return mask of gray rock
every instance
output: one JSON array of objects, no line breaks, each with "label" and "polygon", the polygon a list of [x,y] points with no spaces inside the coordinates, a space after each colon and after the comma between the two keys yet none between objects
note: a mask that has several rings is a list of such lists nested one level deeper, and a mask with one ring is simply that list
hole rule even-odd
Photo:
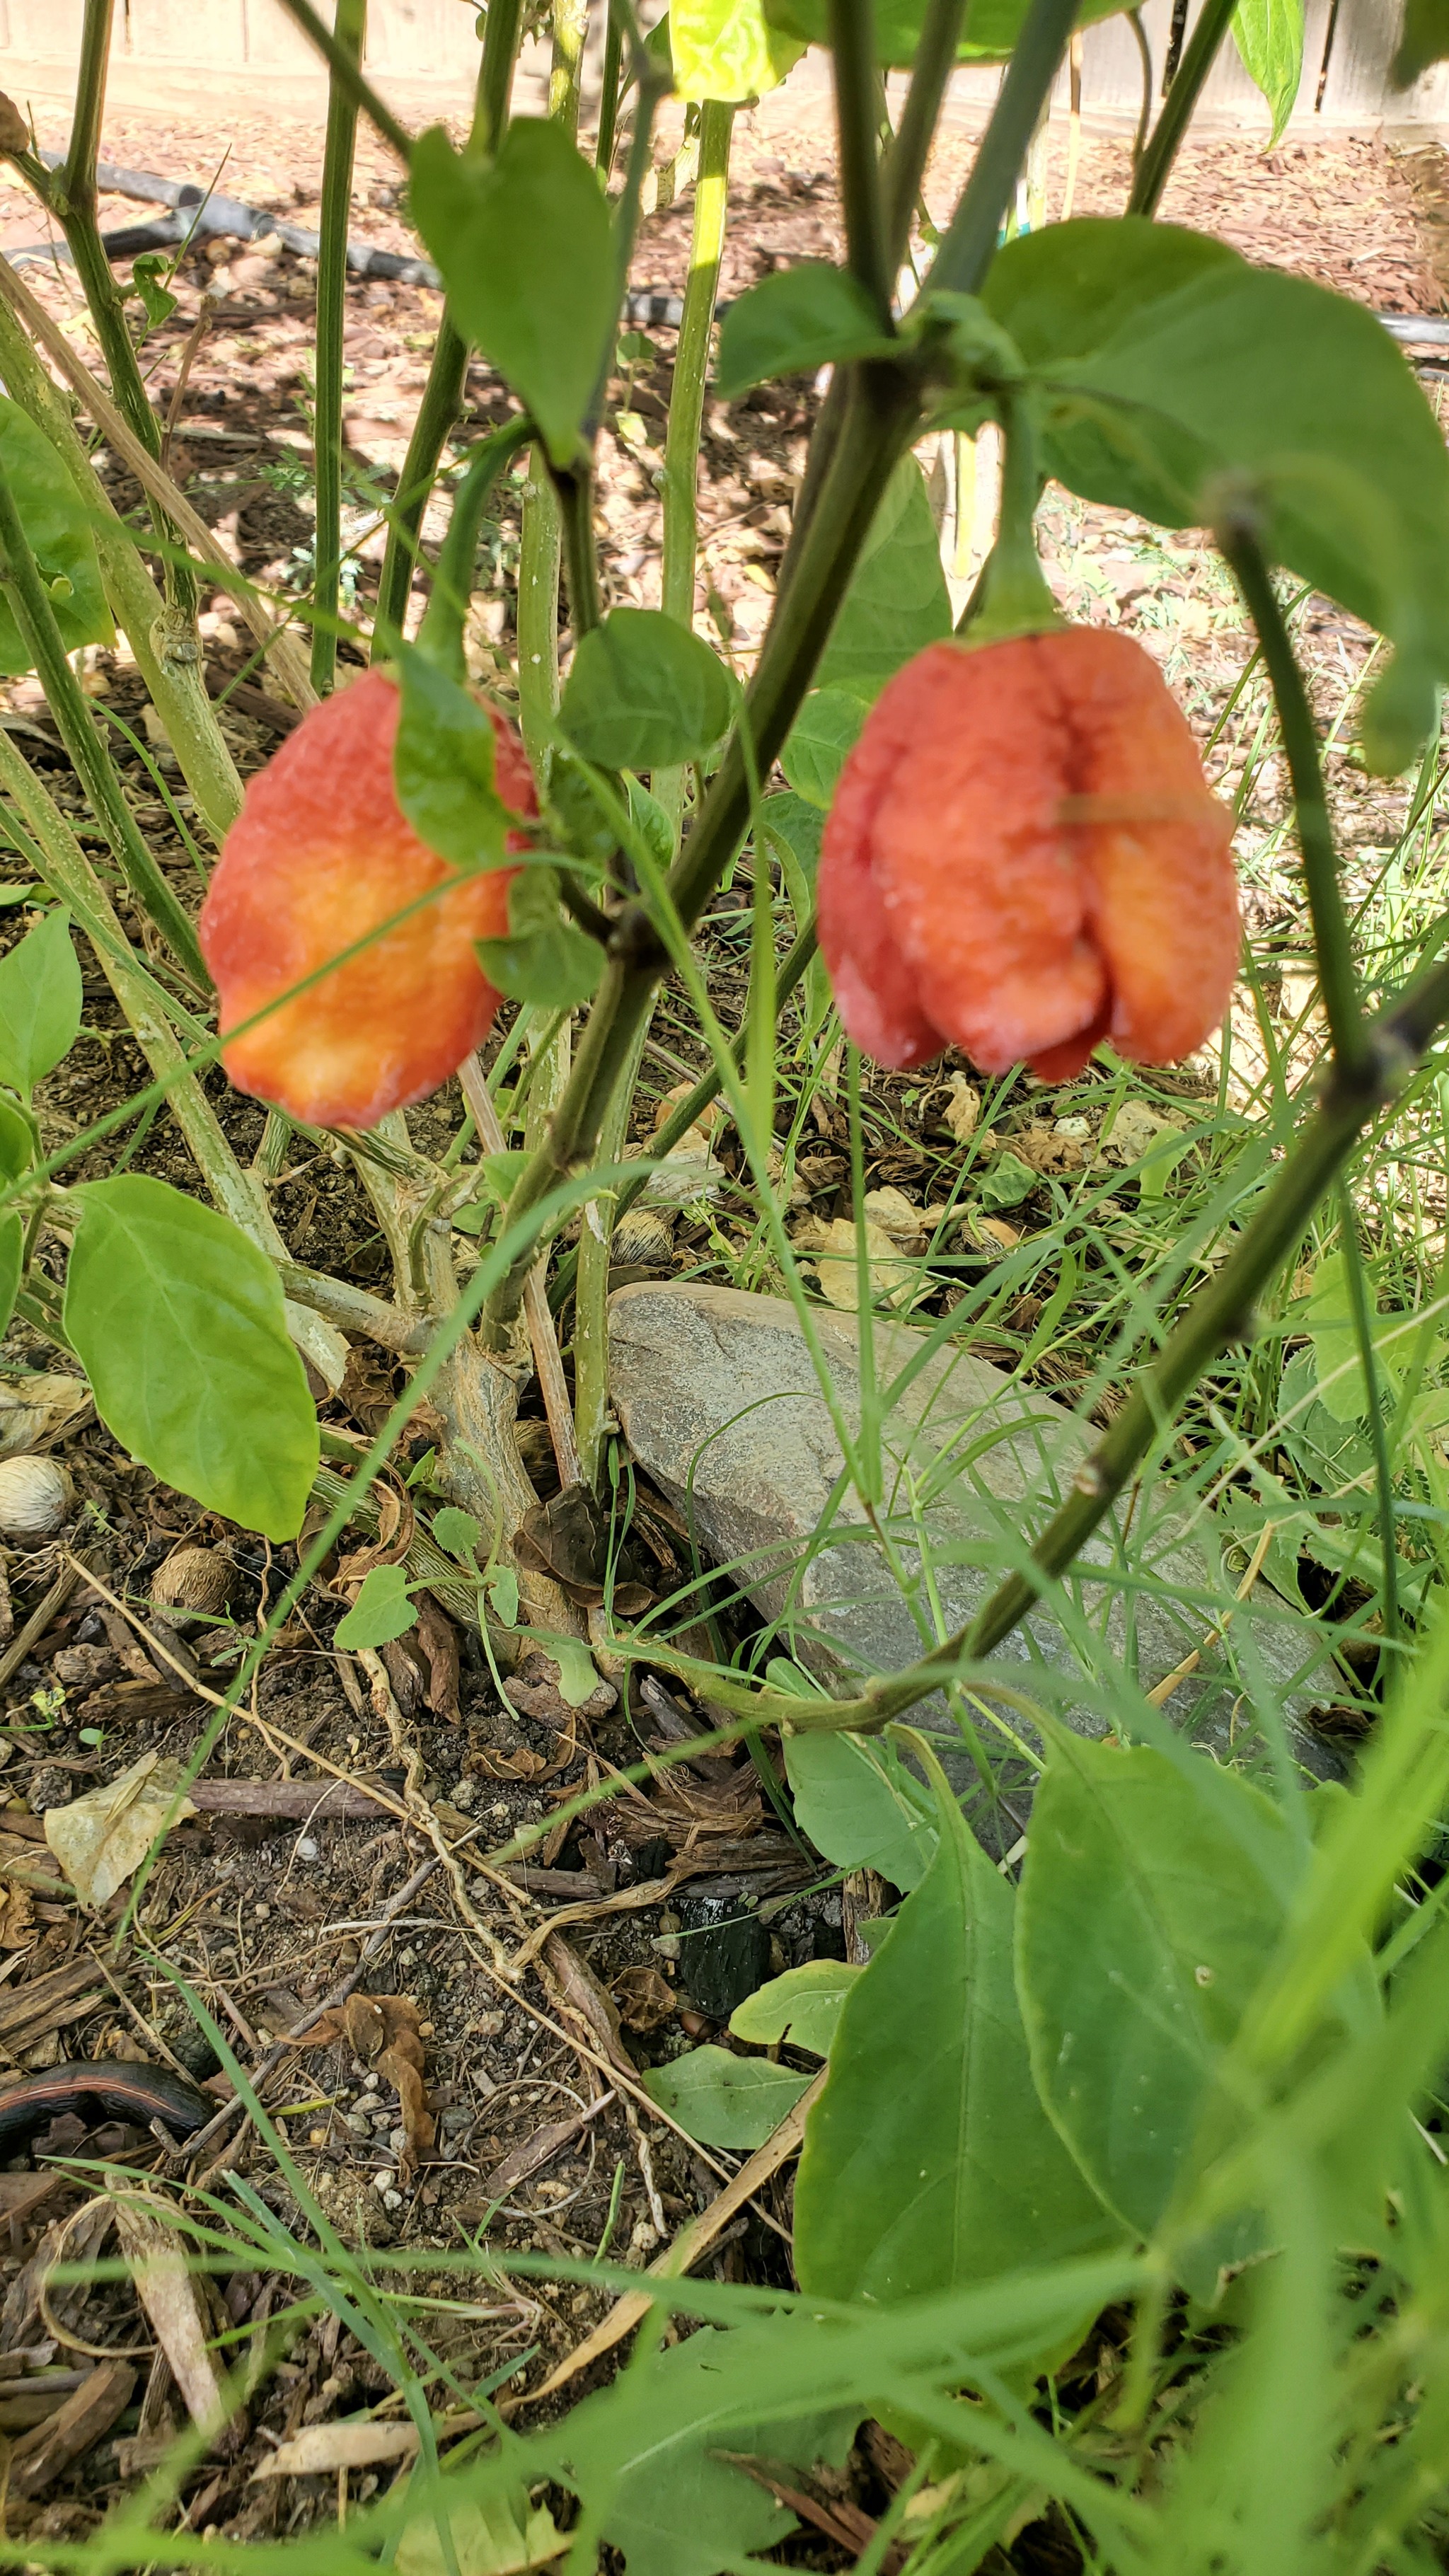
[{"label": "gray rock", "polygon": [[[1091,1435],[1058,1403],[950,1343],[922,1359],[925,1336],[911,1326],[875,1322],[877,1383],[917,1364],[882,1428],[883,1503],[877,1536],[845,1473],[841,1444],[794,1310],[786,1301],[689,1281],[624,1286],[610,1303],[611,1395],[630,1452],[686,1516],[702,1561],[722,1569],[778,1628],[780,1646],[838,1690],[911,1662],[935,1639],[927,1571],[947,1634],[967,1622],[1041,1527],[1089,1450]],[[1148,1691],[1198,1649],[1202,1660],[1165,1703],[1175,1724],[1221,1758],[1262,1743],[1247,1681],[1234,1662],[1245,1630],[1278,1699],[1296,1758],[1317,1777],[1336,1775],[1337,1758],[1302,1722],[1316,1703],[1333,1696],[1329,1637],[1302,1606],[1285,1603],[1261,1580],[1222,1637],[1208,1635],[1231,1587],[1207,1546],[1164,1509],[1159,1499],[1139,1499],[1128,1546],[1116,1521],[1095,1534],[1062,1592],[1060,1616],[1041,1608],[996,1650],[1012,1681],[1090,1736],[1111,1731],[1113,1690],[1126,1670]],[[976,1702],[978,1732],[1013,1824],[1032,1773],[1030,1722]],[[848,1438],[858,1437],[861,1415],[858,1327],[855,1317],[815,1308],[811,1316]],[[914,1720],[962,1742],[943,1696],[914,1711]],[[964,1754],[951,1766],[964,1788],[981,1790]],[[999,1841],[989,1815],[976,1815],[984,1839]]]}]

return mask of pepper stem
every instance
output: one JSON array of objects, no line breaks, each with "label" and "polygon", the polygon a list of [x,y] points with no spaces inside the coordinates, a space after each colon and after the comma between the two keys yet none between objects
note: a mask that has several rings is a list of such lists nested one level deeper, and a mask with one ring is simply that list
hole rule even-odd
[{"label": "pepper stem", "polygon": [[962,625],[963,636],[973,646],[1056,627],[1064,623],[1045,579],[1035,547],[1033,525],[1041,487],[1036,429],[1026,400],[1017,391],[1003,391],[999,398],[1003,439],[1002,489],[996,537],[978,587],[978,604]]}]

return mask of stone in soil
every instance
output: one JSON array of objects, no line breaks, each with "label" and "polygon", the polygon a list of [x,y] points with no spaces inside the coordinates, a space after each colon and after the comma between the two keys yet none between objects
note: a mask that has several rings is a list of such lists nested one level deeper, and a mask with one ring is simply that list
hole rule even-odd
[{"label": "stone in soil", "polygon": [[[780,1644],[838,1692],[909,1663],[923,1651],[920,1632],[854,1491],[845,1484],[826,1523],[843,1467],[841,1447],[793,1309],[786,1301],[698,1282],[644,1283],[620,1288],[610,1303],[611,1395],[631,1454],[688,1519],[704,1560],[724,1567],[780,1632]],[[1318,1777],[1336,1772],[1336,1759],[1304,1724],[1311,1708],[1333,1694],[1330,1633],[1261,1581],[1222,1639],[1205,1642],[1223,1586],[1206,1547],[1150,1501],[1140,1504],[1126,1564],[1155,1590],[1127,1589],[1112,1576],[1120,1526],[1110,1523],[1083,1549],[1078,1564],[1102,1573],[1067,1582],[1067,1626],[1041,1607],[995,1651],[1007,1678],[1093,1737],[1108,1733],[1124,1666],[1148,1690],[1200,1649],[1201,1666],[1182,1680],[1166,1704],[1172,1721],[1218,1759],[1262,1750],[1248,1685],[1257,1664],[1276,1694],[1296,1758]],[[966,1624],[1065,1491],[1091,1446],[1088,1432],[1056,1401],[949,1344],[925,1359],[882,1428],[886,1534],[908,1579],[922,1567],[910,1506],[919,1510],[946,1629]],[[817,1309],[812,1318],[845,1422],[856,1435],[861,1416],[858,1329],[855,1317]],[[875,1321],[876,1374],[884,1387],[921,1351],[923,1336],[909,1327]],[[998,1783],[1016,1812],[1033,1768],[1002,1741]],[[960,1742],[940,1696],[913,1711],[915,1721]],[[957,1763],[958,1786],[980,1793],[975,1773]],[[1239,1667],[1233,1648],[1250,1641],[1253,1661]],[[1004,1711],[1011,1732],[1031,1736],[1026,1722]],[[822,1524],[840,1535],[820,1545]]]}]

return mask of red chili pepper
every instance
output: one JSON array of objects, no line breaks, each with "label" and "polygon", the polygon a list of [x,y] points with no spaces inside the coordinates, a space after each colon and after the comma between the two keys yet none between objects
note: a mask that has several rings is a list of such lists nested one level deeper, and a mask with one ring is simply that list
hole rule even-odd
[{"label": "red chili pepper", "polygon": [[[479,967],[472,942],[507,934],[507,891],[516,869],[460,875],[416,836],[398,805],[391,764],[401,705],[396,682],[373,672],[312,709],[265,769],[247,787],[243,811],[228,835],[198,923],[202,949],[218,990],[223,1035],[434,887],[450,889],[222,1050],[230,1080],[308,1123],[365,1128],[436,1089],[486,1036],[499,998]],[[492,709],[498,794],[521,817],[537,813],[534,785],[520,740]],[[509,849],[526,848],[526,835],[512,834]]]},{"label": "red chili pepper", "polygon": [[1223,1020],[1235,977],[1241,933],[1228,813],[1209,790],[1189,726],[1148,654],[1113,629],[1060,627],[978,647],[933,644],[887,684],[842,771],[824,834],[818,888],[820,941],[846,1031],[863,1052],[896,1069],[916,1065],[955,1045],[990,1074],[1024,1060],[1044,1079],[1062,1080],[1079,1070],[1102,1039],[1131,1061],[1159,1065],[1192,1053]]}]

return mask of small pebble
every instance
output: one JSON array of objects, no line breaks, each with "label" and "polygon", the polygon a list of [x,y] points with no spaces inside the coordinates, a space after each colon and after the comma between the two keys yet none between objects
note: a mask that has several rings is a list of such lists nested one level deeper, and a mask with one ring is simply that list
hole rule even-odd
[{"label": "small pebble", "polygon": [[393,2188],[384,2191],[383,2196],[384,2206],[390,2211],[401,2209],[404,2205],[403,2196]]},{"label": "small pebble", "polygon": [[254,1908],[254,1919],[258,1921],[266,1921],[270,1919],[272,1910],[269,1904],[259,1902]]},{"label": "small pebble", "polygon": [[299,1838],[295,1846],[296,1857],[307,1862],[317,1860],[320,1846],[312,1836],[304,1836]]},{"label": "small pebble", "polygon": [[381,2079],[376,2071],[369,2071],[363,2079],[363,2089],[370,2092],[379,2089]]},{"label": "small pebble", "polygon": [[388,2141],[389,2148],[395,2153],[400,2153],[405,2149],[407,2142],[407,2134],[404,2127],[398,2126],[389,2132]]},{"label": "small pebble", "polygon": [[385,2194],[395,2187],[397,2179],[396,2171],[389,2169],[381,2169],[372,2177],[374,2189],[380,2194]]}]

